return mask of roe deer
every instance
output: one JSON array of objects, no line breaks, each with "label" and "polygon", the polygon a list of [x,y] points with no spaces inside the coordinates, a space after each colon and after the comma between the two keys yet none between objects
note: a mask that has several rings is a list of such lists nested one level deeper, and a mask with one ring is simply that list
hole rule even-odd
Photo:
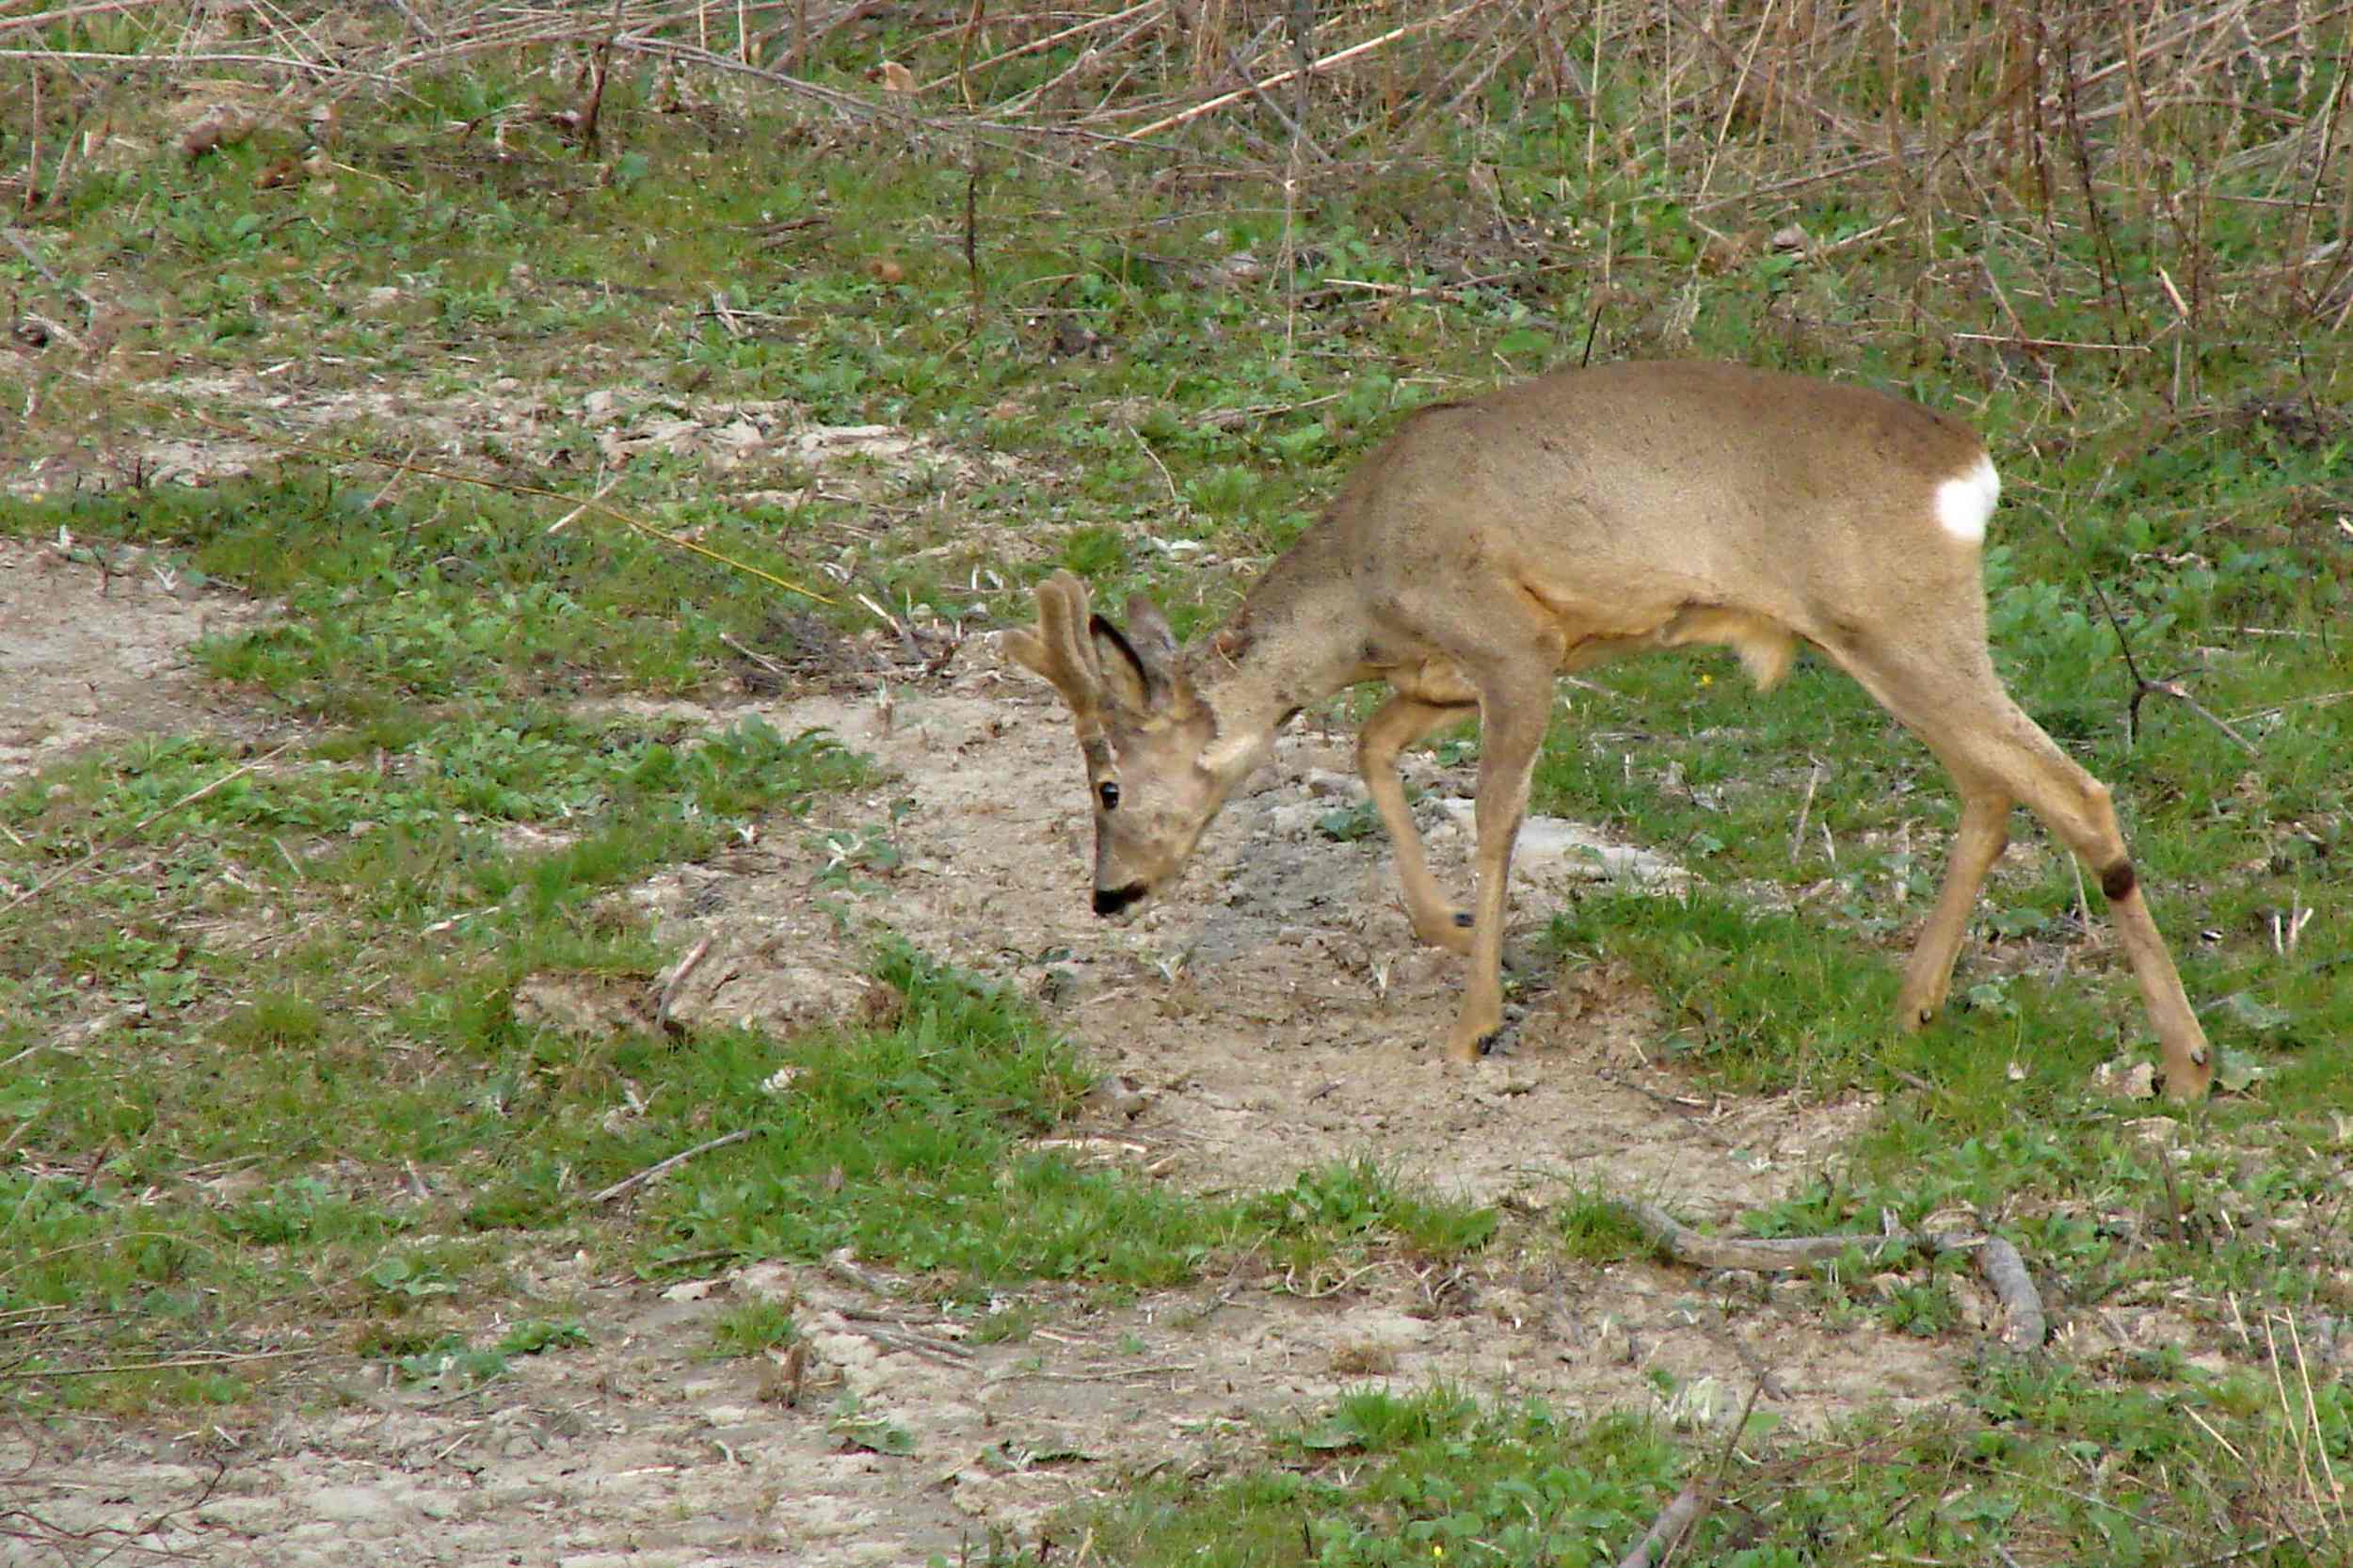
[{"label": "roe deer", "polygon": [[[1064,573],[1038,587],[1038,626],[1004,633],[1004,651],[1052,683],[1071,710],[1096,806],[1095,912],[1115,916],[1175,877],[1233,789],[1271,757],[1273,732],[1305,706],[1357,682],[1383,680],[1394,693],[1361,730],[1358,765],[1394,847],[1406,911],[1418,939],[1469,956],[1467,983],[1446,1054],[1474,1062],[1503,1023],[1499,966],[1511,858],[1559,676],[1629,652],[1692,644],[1729,645],[1763,690],[1785,676],[1801,640],[1843,668],[1940,758],[1960,790],[1961,814],[1945,880],[1902,977],[1899,1022],[1917,1029],[1941,1008],[1972,906],[2022,801],[2091,870],[2105,895],[2160,1043],[2168,1092],[2185,1100],[2205,1093],[2209,1048],[2138,885],[2105,787],[2069,759],[2004,690],[1989,656],[1979,550],[2000,485],[1982,442],[1961,422],[1887,394],[1808,378],[1705,362],[1635,362],[1552,375],[1473,399],[1420,408],[1347,479],[1323,517],[1257,582],[1228,629],[1185,651],[1148,600],[1130,599],[1126,631],[1090,611],[1085,587]],[[1401,749],[1475,709],[1481,727],[1474,913],[1451,908],[1433,882],[1394,765]]]}]

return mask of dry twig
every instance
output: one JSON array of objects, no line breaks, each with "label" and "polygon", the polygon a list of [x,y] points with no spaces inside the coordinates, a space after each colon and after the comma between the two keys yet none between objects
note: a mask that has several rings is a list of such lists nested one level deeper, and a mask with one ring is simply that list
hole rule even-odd
[{"label": "dry twig", "polygon": [[2153,680],[2142,675],[2123,627],[2096,580],[2088,579],[2093,593],[2119,641],[2121,654],[2136,689],[2127,708],[2127,737],[2130,744],[2137,741],[2139,706],[2146,696],[2154,694],[2174,697],[2211,724],[2249,755],[2258,755],[2258,748],[2227,721],[2197,701],[2183,684],[2180,676]]},{"label": "dry twig", "polygon": [[1433,18],[1406,24],[1334,53],[1217,96],[1173,115],[1167,116],[1128,133],[1129,139],[1142,140],[1189,122],[1239,101],[1305,75],[1320,72],[1384,48],[1402,39],[1446,25],[1484,8],[1493,0],[1472,0],[1468,4]]},{"label": "dry twig", "polygon": [[1693,1480],[1677,1493],[1636,1545],[1621,1560],[1617,1568],[1660,1568],[1686,1536],[1712,1508],[1724,1473],[1763,1387],[1762,1382],[1753,1387],[1738,1416],[1733,1420],[1715,1465],[1706,1475]]},{"label": "dry twig", "polygon": [[656,1029],[668,1029],[673,1006],[685,981],[706,958],[712,945],[713,937],[707,933],[688,950],[660,984],[654,1017]]},{"label": "dry twig", "polygon": [[600,1204],[626,1193],[703,1154],[752,1137],[765,1129],[759,1128],[744,1128],[704,1142],[665,1159],[587,1197],[584,1201],[591,1204]]},{"label": "dry twig", "polygon": [[43,894],[62,881],[94,864],[106,855],[126,846],[160,821],[209,796],[242,776],[263,767],[296,743],[289,741],[154,811],[131,827],[0,905],[0,914],[8,913]]}]

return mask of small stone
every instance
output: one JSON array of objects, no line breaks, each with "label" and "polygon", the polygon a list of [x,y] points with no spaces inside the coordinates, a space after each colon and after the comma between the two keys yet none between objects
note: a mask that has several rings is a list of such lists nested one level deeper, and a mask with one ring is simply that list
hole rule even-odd
[{"label": "small stone", "polygon": [[2092,1075],[2091,1087],[2097,1092],[2121,1098],[2143,1099],[2153,1097],[2156,1092],[2156,1071],[2153,1064],[2145,1061],[2135,1063],[2123,1057],[2102,1064]]},{"label": "small stone", "polygon": [[196,1510],[196,1516],[200,1523],[252,1535],[265,1533],[281,1523],[288,1512],[288,1506],[283,1498],[276,1496],[216,1496],[208,1499]]},{"label": "small stone", "polygon": [[353,1526],[375,1525],[392,1528],[414,1524],[417,1512],[404,1499],[376,1488],[360,1486],[324,1487],[305,1495],[306,1510],[317,1518]]},{"label": "small stone", "polygon": [[1139,1085],[1126,1076],[1112,1075],[1098,1080],[1086,1096],[1086,1104],[1092,1109],[1131,1121],[1146,1108],[1149,1100]]}]

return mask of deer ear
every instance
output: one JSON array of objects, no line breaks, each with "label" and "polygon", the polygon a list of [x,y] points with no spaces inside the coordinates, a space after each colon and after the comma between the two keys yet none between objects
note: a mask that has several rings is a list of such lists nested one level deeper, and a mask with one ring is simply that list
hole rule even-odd
[{"label": "deer ear", "polygon": [[1124,633],[1106,618],[1098,615],[1090,617],[1089,630],[1106,689],[1114,705],[1132,713],[1143,714],[1155,707],[1163,687],[1156,673]]},{"label": "deer ear", "polygon": [[1150,599],[1140,593],[1128,597],[1127,634],[1131,643],[1145,659],[1164,667],[1173,664],[1178,654],[1177,642],[1162,612]]},{"label": "deer ear", "polygon": [[1051,663],[1045,644],[1034,634],[1025,629],[1009,629],[999,635],[999,648],[1001,655],[1012,660],[1037,674],[1050,678]]}]

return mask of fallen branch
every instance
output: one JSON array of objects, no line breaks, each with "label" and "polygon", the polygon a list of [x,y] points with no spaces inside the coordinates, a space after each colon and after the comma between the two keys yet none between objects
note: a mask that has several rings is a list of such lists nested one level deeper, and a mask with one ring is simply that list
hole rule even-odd
[{"label": "fallen branch", "polygon": [[1707,1236],[1684,1225],[1657,1206],[1639,1201],[1618,1200],[1612,1205],[1650,1240],[1676,1261],[1697,1267],[1775,1271],[1798,1268],[1840,1256],[1850,1246],[1867,1251],[1890,1245],[1909,1246],[1912,1240],[1904,1232],[1835,1234],[1824,1236],[1763,1240]]},{"label": "fallen branch", "polygon": [[1994,1290],[2005,1310],[2004,1342],[2022,1349],[2041,1346],[2047,1334],[2047,1319],[2021,1255],[2011,1243],[1996,1237],[1961,1236],[1897,1230],[1769,1240],[1707,1236],[1685,1226],[1653,1203],[1616,1199],[1612,1205],[1647,1239],[1676,1261],[1697,1267],[1771,1271],[1793,1269],[1840,1256],[1849,1246],[1871,1252],[1887,1250],[1972,1254],[1978,1272]]},{"label": "fallen branch", "polygon": [[168,1369],[194,1368],[308,1356],[329,1353],[322,1348],[301,1348],[268,1352],[204,1353],[146,1361],[66,1368],[11,1368],[0,1372],[0,1381],[22,1381],[151,1372]]},{"label": "fallen branch", "polygon": [[91,3],[72,5],[24,15],[0,19],[0,34],[51,25],[83,16],[121,12],[141,8],[150,4],[152,0],[91,0]]},{"label": "fallen branch", "polygon": [[2012,1244],[1999,1238],[1987,1238],[1976,1249],[1976,1263],[1982,1277],[1993,1287],[2005,1310],[2006,1323],[2002,1338],[2018,1349],[2041,1346],[2048,1332],[2040,1298],[2021,1256]]},{"label": "fallen branch", "polygon": [[744,1128],[707,1141],[665,1159],[589,1196],[584,1201],[591,1204],[602,1204],[630,1192],[701,1155],[749,1138],[765,1129],[758,1128]]},{"label": "fallen branch", "polygon": [[2052,349],[2131,353],[2150,353],[2154,351],[2146,344],[2044,338],[2009,333],[1990,333],[1957,331],[1948,335],[1958,341],[1981,342],[2009,347],[2040,350]]},{"label": "fallen branch", "polygon": [[1647,1532],[1620,1561],[1619,1568],[1653,1568],[1663,1563],[1684,1536],[1709,1510],[1710,1502],[1697,1481],[1683,1488],[1661,1512]]},{"label": "fallen branch", "polygon": [[706,934],[689,949],[667,976],[662,978],[657,997],[654,1020],[657,1030],[669,1028],[673,1006],[685,981],[704,960],[711,949],[713,937]]},{"label": "fallen branch", "polygon": [[897,1320],[872,1309],[845,1306],[835,1310],[846,1321],[856,1325],[855,1332],[889,1348],[927,1357],[950,1366],[970,1361],[972,1351],[953,1341],[914,1331]]},{"label": "fallen branch", "polygon": [[338,78],[367,81],[396,88],[403,85],[394,78],[373,72],[292,57],[247,53],[206,53],[156,55],[130,52],[8,48],[0,50],[0,59],[104,65],[122,71],[184,71],[197,66],[243,66],[312,76],[323,82]]}]

